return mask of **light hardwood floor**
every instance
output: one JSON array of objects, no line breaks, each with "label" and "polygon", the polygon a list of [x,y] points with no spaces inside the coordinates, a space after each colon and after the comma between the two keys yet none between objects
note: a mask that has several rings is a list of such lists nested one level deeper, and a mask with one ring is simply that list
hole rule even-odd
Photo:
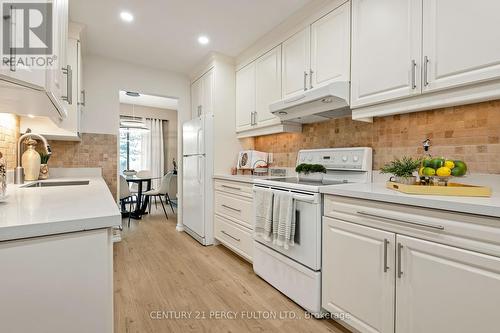
[{"label": "light hardwood floor", "polygon": [[[236,332],[329,332],[344,333],[349,332],[331,320],[306,319],[304,311],[298,306],[253,273],[252,266],[222,246],[203,247],[186,234],[175,232],[175,219],[170,213],[168,222],[161,210],[156,210],[139,222],[133,221],[130,229],[124,228],[121,242],[114,245],[114,290],[115,333],[144,332]],[[216,318],[216,314],[232,316],[228,319]],[[188,319],[174,318],[182,315],[192,317]],[[276,314],[277,318],[268,320],[267,316]],[[280,315],[290,317],[287,319],[279,319]],[[295,315],[296,319],[289,319]]]}]

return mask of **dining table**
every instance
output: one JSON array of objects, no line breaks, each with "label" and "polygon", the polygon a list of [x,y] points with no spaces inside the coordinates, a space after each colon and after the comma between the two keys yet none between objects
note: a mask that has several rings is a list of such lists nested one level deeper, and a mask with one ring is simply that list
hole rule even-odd
[{"label": "dining table", "polygon": [[[147,191],[151,190],[152,180],[161,178],[160,177],[142,176],[132,175],[134,176],[125,176],[127,183],[137,183],[137,192],[136,207],[134,211],[130,212],[132,218],[138,220],[142,219],[142,216],[148,214],[147,209],[149,202],[149,196],[145,196],[143,201],[143,193]],[[144,183],[146,184],[144,192]]]}]

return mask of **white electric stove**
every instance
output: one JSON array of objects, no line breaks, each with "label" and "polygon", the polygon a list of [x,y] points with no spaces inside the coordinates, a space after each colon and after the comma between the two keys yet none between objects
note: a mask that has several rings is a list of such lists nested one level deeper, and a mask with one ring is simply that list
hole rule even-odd
[{"label": "white electric stove", "polygon": [[326,186],[334,186],[347,183],[367,183],[372,181],[372,148],[340,148],[305,150],[298,151],[297,165],[303,163],[323,165],[327,171],[320,180],[313,174],[302,177],[257,179],[253,188],[266,188],[274,192],[286,191],[293,194],[296,226],[295,245],[286,250],[256,235],[254,237],[254,254],[253,263],[254,271],[265,280],[311,313],[321,313],[321,241],[323,202],[320,188]]}]

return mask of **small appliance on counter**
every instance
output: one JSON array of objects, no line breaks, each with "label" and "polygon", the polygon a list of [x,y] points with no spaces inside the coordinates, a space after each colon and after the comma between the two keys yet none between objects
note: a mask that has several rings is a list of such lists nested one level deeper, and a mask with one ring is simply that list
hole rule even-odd
[{"label": "small appliance on counter", "polygon": [[238,170],[244,170],[242,171],[248,170],[252,171],[258,169],[267,168],[269,155],[268,153],[258,151],[254,150],[246,150],[244,151],[240,151],[239,153],[237,167]]}]

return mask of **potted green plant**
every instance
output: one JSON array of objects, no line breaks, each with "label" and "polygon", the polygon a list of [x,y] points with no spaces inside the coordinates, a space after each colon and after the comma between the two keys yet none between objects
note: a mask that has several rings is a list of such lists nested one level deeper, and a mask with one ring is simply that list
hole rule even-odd
[{"label": "potted green plant", "polygon": [[388,163],[381,168],[380,171],[383,174],[391,174],[395,176],[390,178],[390,181],[394,181],[398,183],[411,185],[416,183],[416,177],[414,173],[419,170],[421,163],[421,159],[414,159],[410,157],[405,156],[400,159],[396,159]]},{"label": "potted green plant", "polygon": [[48,160],[50,159],[50,155],[47,154],[42,152],[39,152],[41,160],[40,171],[39,175],[39,179],[42,180],[48,179],[49,175]]},{"label": "potted green plant", "polygon": [[326,168],[322,165],[318,164],[308,164],[304,163],[298,165],[295,170],[298,174],[299,175],[299,179],[307,178],[308,180],[321,181],[323,180],[323,177],[326,172]]}]

